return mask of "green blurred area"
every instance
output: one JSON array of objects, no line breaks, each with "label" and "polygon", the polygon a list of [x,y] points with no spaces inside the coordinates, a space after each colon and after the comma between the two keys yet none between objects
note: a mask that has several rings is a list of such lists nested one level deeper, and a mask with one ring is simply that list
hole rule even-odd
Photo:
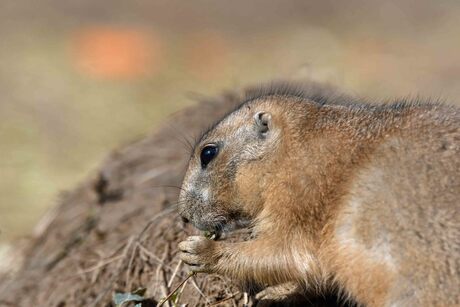
[{"label": "green blurred area", "polygon": [[87,175],[114,147],[148,133],[171,113],[195,102],[188,97],[190,93],[214,95],[227,88],[279,78],[307,78],[334,83],[359,95],[381,99],[403,96],[440,97],[457,104],[460,93],[460,2],[456,0],[446,1],[409,0],[399,1],[272,1],[162,1],[146,0],[124,1],[93,0],[71,1],[53,0],[33,1],[17,0],[0,2],[0,241],[8,241],[27,235],[47,208],[56,204],[59,191],[70,189]]}]

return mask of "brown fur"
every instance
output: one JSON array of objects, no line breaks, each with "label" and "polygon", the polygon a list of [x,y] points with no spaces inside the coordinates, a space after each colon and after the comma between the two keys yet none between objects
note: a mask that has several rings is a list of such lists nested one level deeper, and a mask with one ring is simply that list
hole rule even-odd
[{"label": "brown fur", "polygon": [[[460,304],[460,230],[459,209],[460,187],[460,113],[456,108],[442,105],[404,102],[382,105],[370,105],[315,86],[293,88],[283,85],[263,89],[250,95],[241,106],[205,133],[195,147],[184,182],[180,198],[181,215],[200,229],[218,232],[246,226],[253,227],[255,236],[253,240],[237,243],[210,240],[199,236],[191,237],[179,245],[182,259],[196,270],[224,274],[246,284],[275,285],[289,282],[320,291],[326,287],[339,287],[343,293],[360,303],[371,306],[454,306]],[[203,146],[211,143],[219,145],[218,155],[203,169],[199,157]],[[264,114],[264,124],[253,118],[259,111]]]}]

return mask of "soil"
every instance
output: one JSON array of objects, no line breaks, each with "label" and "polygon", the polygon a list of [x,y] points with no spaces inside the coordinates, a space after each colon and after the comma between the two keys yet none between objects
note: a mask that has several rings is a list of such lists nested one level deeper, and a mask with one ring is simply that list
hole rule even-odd
[{"label": "soil", "polygon": [[[59,204],[44,217],[33,237],[16,251],[19,269],[0,277],[0,305],[11,306],[115,306],[113,294],[139,292],[144,299],[141,306],[154,306],[176,289],[186,279],[185,285],[179,287],[180,297],[179,302],[188,306],[207,306],[221,302],[218,306],[241,306],[246,303],[254,305],[253,299],[246,302],[244,293],[228,279],[215,275],[199,274],[188,279],[188,268],[180,262],[177,256],[177,243],[197,231],[183,224],[175,209],[179,188],[189,156],[190,138],[198,134],[237,105],[243,93],[232,92],[213,99],[203,99],[198,105],[175,114],[155,133],[112,152],[97,172],[72,191],[63,194]],[[327,296],[320,298],[311,297],[299,305],[306,306],[338,305],[336,298]],[[258,306],[271,304],[269,302],[260,302]]]}]

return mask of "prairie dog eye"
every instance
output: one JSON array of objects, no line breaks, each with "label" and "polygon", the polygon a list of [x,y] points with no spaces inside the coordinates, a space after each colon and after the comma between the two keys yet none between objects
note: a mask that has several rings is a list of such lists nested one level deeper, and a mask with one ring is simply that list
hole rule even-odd
[{"label": "prairie dog eye", "polygon": [[203,169],[217,156],[218,152],[218,146],[214,144],[209,144],[205,146],[204,146],[200,154],[200,157],[201,165]]}]

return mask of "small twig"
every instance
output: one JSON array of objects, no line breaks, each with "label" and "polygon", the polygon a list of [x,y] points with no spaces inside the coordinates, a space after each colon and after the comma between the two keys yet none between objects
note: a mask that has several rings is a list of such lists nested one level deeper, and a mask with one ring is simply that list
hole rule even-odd
[{"label": "small twig", "polygon": [[[161,263],[157,268],[157,269],[156,273],[157,279],[161,281],[160,287],[162,297],[166,297],[167,296],[169,292],[169,288],[168,288],[166,279],[165,274],[164,267]],[[169,251],[169,245],[166,245],[160,262],[163,263],[166,259],[168,255]],[[169,306],[169,303],[166,305]]]},{"label": "small twig", "polygon": [[77,272],[78,275],[89,273],[92,272],[113,262],[122,258],[124,256],[120,255],[108,259],[104,261],[102,260],[97,263],[97,264],[86,269],[81,270],[78,274]]},{"label": "small twig", "polygon": [[157,256],[153,253],[147,250],[142,244],[138,243],[137,244],[137,245],[141,250],[144,253],[148,256],[155,262],[172,272],[174,271],[172,267],[167,264],[166,265],[162,259],[161,261],[161,258]]},{"label": "small twig", "polygon": [[131,246],[133,242],[133,237],[130,237],[121,257],[122,259],[120,262],[116,273],[112,275],[112,276],[107,284],[107,286],[101,291],[99,293],[90,306],[92,307],[96,307],[99,303],[107,294],[110,290],[112,288],[113,284],[120,275],[125,267],[125,263],[126,257]]},{"label": "small twig", "polygon": [[191,281],[192,284],[203,298],[205,299],[206,304],[208,304],[209,300],[208,298],[203,292],[198,285],[196,281],[195,276],[194,276]]},{"label": "small twig", "polygon": [[127,286],[127,290],[131,288],[131,272],[133,264],[137,250],[137,245],[134,245],[132,250],[131,255],[126,271],[126,278],[125,282]]},{"label": "small twig", "polygon": [[187,284],[188,283],[184,283],[180,289],[178,291],[176,297],[175,303],[177,303],[174,305],[178,305],[176,304],[178,303],[183,292]]},{"label": "small twig", "polygon": [[190,272],[188,276],[180,283],[175,287],[173,291],[172,291],[162,300],[160,302],[157,306],[158,307],[160,307],[172,297],[181,286],[185,284],[188,280],[196,274],[195,272]]},{"label": "small twig", "polygon": [[[167,275],[166,270],[162,267],[161,266],[162,280],[166,295],[168,292],[169,294],[170,288],[168,285],[167,279]],[[164,253],[163,262],[167,261],[165,260],[168,259],[169,259],[169,255],[170,249],[169,244],[166,244]],[[168,306],[171,305],[168,301]]]},{"label": "small twig", "polygon": [[138,243],[143,236],[146,231],[152,226],[155,221],[173,212],[177,209],[176,206],[171,206],[173,207],[164,210],[155,215],[152,219],[150,219],[138,235],[136,239],[136,240]]},{"label": "small twig", "polygon": [[171,277],[167,285],[169,286],[167,287],[171,287],[172,285],[172,283],[174,279],[177,274],[179,269],[182,264],[182,260],[179,260],[179,261],[173,272]]},{"label": "small twig", "polygon": [[[221,276],[219,275],[213,275],[224,283],[227,284],[228,282],[228,280],[227,280]],[[233,298],[232,300],[232,304],[234,307],[238,306],[237,305],[235,298]],[[225,288],[225,292],[229,295],[231,295],[232,294],[226,286]]]},{"label": "small twig", "polygon": [[220,304],[224,302],[234,298],[235,296],[239,294],[239,292],[237,292],[228,297],[213,303],[212,303],[207,306],[215,306]]},{"label": "small twig", "polygon": [[243,295],[243,307],[247,307],[249,303],[249,297],[247,292],[244,292]]},{"label": "small twig", "polygon": [[141,239],[147,230],[153,225],[155,221],[175,211],[177,206],[172,207],[167,209],[160,212],[151,218],[144,227],[138,234],[135,238],[130,237],[129,241],[124,250],[123,254],[122,261],[120,261],[119,266],[116,273],[112,275],[112,276],[108,282],[106,287],[102,290],[94,300],[90,306],[94,307],[98,305],[101,300],[105,297],[112,287],[115,282],[120,276],[127,265],[126,262],[126,257],[131,246],[133,242],[139,243]]},{"label": "small twig", "polygon": [[170,171],[170,167],[168,166],[169,167],[158,168],[152,169],[140,176],[140,178],[136,180],[134,185],[136,186],[141,185],[159,176],[168,171]]}]

